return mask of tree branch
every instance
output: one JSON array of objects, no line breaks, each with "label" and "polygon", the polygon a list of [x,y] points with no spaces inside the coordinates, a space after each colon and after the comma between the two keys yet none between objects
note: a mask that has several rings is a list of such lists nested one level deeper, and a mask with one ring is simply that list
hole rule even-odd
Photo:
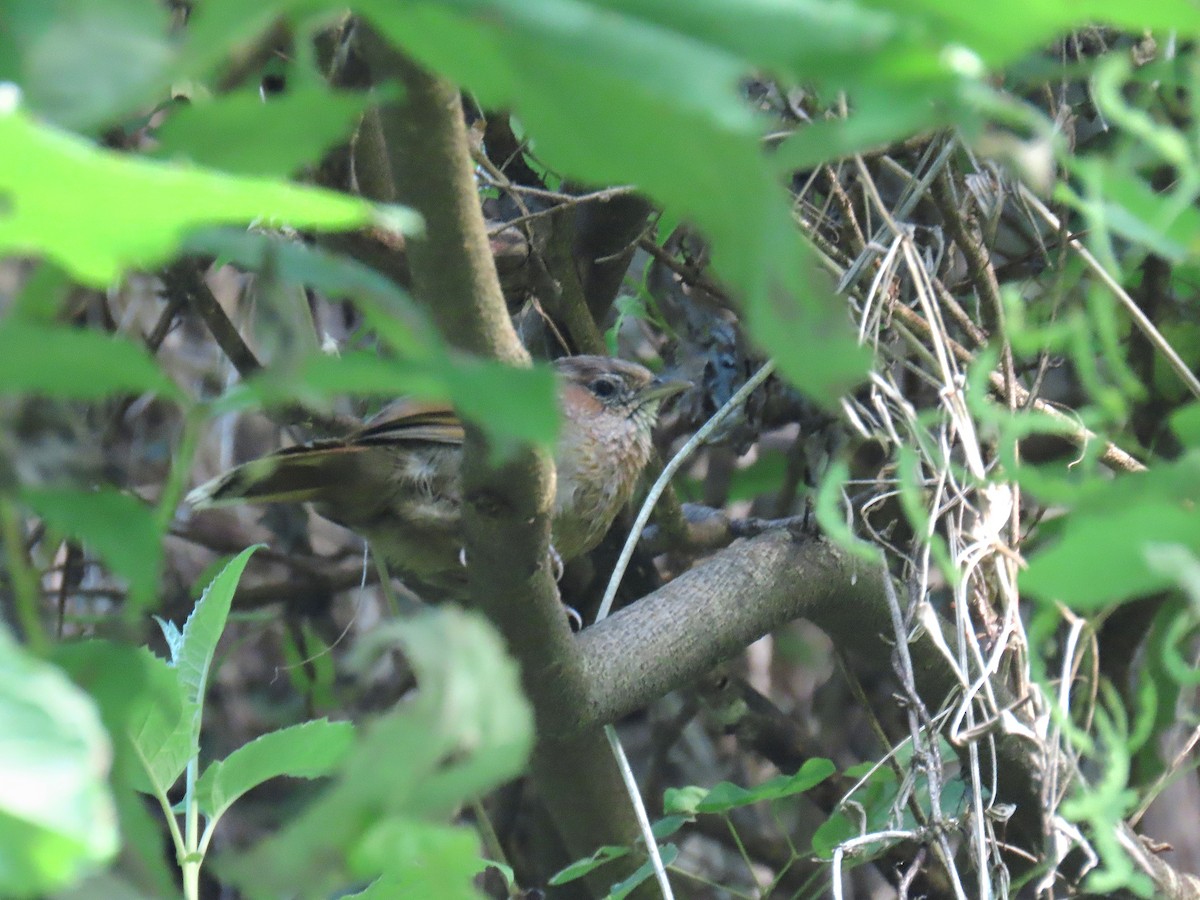
[{"label": "tree branch", "polygon": [[[473,601],[499,629],[521,666],[524,686],[534,708],[539,734],[532,766],[534,778],[572,854],[586,855],[599,844],[633,842],[638,828],[598,725],[566,735],[564,726],[587,686],[550,571],[549,540],[555,476],[548,455],[527,447],[497,465],[480,430],[469,425],[463,459],[464,521],[469,583]],[[405,89],[403,102],[382,111],[381,124],[399,200],[419,211],[425,219],[425,233],[407,243],[415,297],[426,305],[445,338],[464,350],[519,366],[530,362],[512,327],[494,265],[474,180],[469,148],[457,88],[427,72],[368,32],[363,36],[364,50],[376,78],[397,77]]]}]

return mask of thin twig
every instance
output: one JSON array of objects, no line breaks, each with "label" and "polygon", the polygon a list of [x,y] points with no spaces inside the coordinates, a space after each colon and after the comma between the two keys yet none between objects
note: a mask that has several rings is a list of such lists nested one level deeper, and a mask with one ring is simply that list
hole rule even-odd
[{"label": "thin twig", "polygon": [[726,418],[746,401],[752,392],[764,382],[775,370],[774,361],[768,361],[721,407],[669,461],[649,491],[636,519],[615,566],[596,616],[595,623],[604,620],[610,612],[619,586],[643,531],[658,499],[679,469],[722,423]]}]

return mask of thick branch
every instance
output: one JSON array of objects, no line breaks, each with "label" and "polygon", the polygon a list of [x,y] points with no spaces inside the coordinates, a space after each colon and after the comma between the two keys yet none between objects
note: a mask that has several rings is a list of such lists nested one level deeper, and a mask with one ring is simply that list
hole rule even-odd
[{"label": "thick branch", "polygon": [[[891,657],[894,635],[883,586],[881,566],[862,562],[823,539],[797,537],[781,529],[740,541],[646,597],[578,635],[577,641],[590,688],[571,725],[582,730],[619,718],[696,679],[752,642],[795,618],[806,618],[824,630],[840,649],[879,660]],[[999,782],[996,800],[1017,806],[1008,826],[1008,839],[1020,846],[1040,849],[1045,835],[1040,790],[1042,776],[1040,747],[1017,734],[994,734]],[[920,630],[909,643],[917,689],[929,708],[937,709],[960,688],[959,681],[929,632]],[[980,742],[981,753],[994,744]]]},{"label": "thick branch", "polygon": [[[469,427],[463,460],[464,524],[469,584],[474,602],[498,628],[521,665],[524,686],[536,713],[539,741],[533,762],[533,776],[572,853],[584,855],[604,843],[630,843],[637,835],[636,821],[622,793],[619,776],[597,728],[555,739],[585,688],[583,674],[549,569],[550,514],[554,495],[554,472],[547,454],[528,449],[511,454],[501,465],[492,460],[483,432]],[[406,89],[402,103],[384,111],[380,121],[397,187],[397,199],[415,208],[425,218],[425,234],[407,244],[415,297],[428,307],[446,340],[469,352],[519,365],[528,365],[529,358],[514,332],[499,284],[478,199],[458,91],[369,34],[364,37],[366,54],[376,77],[397,77]],[[586,759],[589,792],[565,791],[564,754]]]}]

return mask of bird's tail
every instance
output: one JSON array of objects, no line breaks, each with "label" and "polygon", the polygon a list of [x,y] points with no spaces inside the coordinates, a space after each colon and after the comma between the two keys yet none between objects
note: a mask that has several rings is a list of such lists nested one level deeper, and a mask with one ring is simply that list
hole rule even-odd
[{"label": "bird's tail", "polygon": [[192,490],[184,500],[193,508],[200,510],[241,503],[306,502],[327,502],[335,499],[340,490],[355,483],[355,478],[361,472],[362,456],[369,448],[338,442],[327,442],[289,448],[240,465]]}]

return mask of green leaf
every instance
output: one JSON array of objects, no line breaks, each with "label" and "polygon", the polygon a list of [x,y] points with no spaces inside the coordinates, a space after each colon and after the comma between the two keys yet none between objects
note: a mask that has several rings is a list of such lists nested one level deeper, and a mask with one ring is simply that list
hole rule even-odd
[{"label": "green leaf", "polygon": [[693,785],[680,788],[667,788],[664,792],[663,808],[665,814],[679,814],[691,817],[697,813],[699,804],[708,796],[709,789]]},{"label": "green leaf", "polygon": [[600,847],[590,856],[572,863],[549,878],[548,885],[555,886],[565,884],[579,879],[611,861],[628,855],[632,852],[629,847],[613,845],[606,845]]},{"label": "green leaf", "polygon": [[94,703],[56,668],[25,653],[0,626],[0,780],[0,894],[11,897],[39,894],[71,885],[88,870],[110,860],[119,848],[115,809],[106,779],[113,752]]},{"label": "green leaf", "polygon": [[1195,512],[1200,499],[1200,453],[1193,451],[1173,463],[1160,465],[1151,471],[1124,476],[1110,481],[1089,482],[1074,508],[1063,520],[1057,540],[1030,556],[1028,568],[1019,575],[1022,589],[1046,600],[1058,599],[1077,609],[1092,609],[1174,585],[1172,574],[1154,563],[1152,547],[1176,544],[1194,553],[1200,551],[1200,519]]},{"label": "green leaf", "polygon": [[155,792],[155,785],[163,793],[178,779],[192,753],[190,714],[186,714],[177,677],[169,665],[146,649],[97,640],[56,645],[53,658],[98,705],[103,722],[113,741],[114,756],[112,774],[125,846],[139,860],[141,873],[151,896],[168,896],[177,891],[163,855],[161,823],[152,820],[140,796],[134,791]]},{"label": "green leaf", "polygon": [[807,791],[833,774],[836,770],[832,762],[823,758],[815,758],[806,761],[796,774],[777,776],[749,789],[727,782],[719,783],[702,796],[673,794],[670,810],[691,813],[721,813],[762,801],[774,801]]},{"label": "green leaf", "polygon": [[130,784],[139,791],[164,795],[173,786],[183,772],[189,760],[198,753],[198,743],[192,724],[195,717],[195,705],[182,695],[177,676],[167,663],[146,651],[141,675],[146,679],[141,697],[130,691],[131,701],[127,707],[119,710],[124,734],[129,740],[141,768],[130,775]]},{"label": "green leaf", "polygon": [[[172,399],[181,399],[183,395],[143,348],[123,338],[88,330],[49,326],[8,319],[0,325],[0,394],[36,393],[48,396],[83,400],[96,399],[117,393],[153,392]],[[0,231],[3,227],[3,218],[0,212]]]},{"label": "green leaf", "polygon": [[[444,352],[441,337],[405,291],[379,272],[355,260],[273,235],[226,229],[205,229],[190,236],[184,245],[189,252],[214,256],[248,269],[292,283],[313,287],[334,298],[346,298],[357,306],[370,326],[392,350],[408,359],[436,358]],[[420,230],[420,220],[410,218],[398,221],[409,233]]]},{"label": "green leaf", "polygon": [[201,811],[212,820],[218,818],[243,794],[266,781],[276,777],[317,778],[330,774],[349,750],[354,738],[354,727],[348,722],[332,722],[323,719],[304,723],[266,734],[238,748],[223,760],[212,763],[196,783],[196,794]]},{"label": "green leaf", "polygon": [[155,135],[160,143],[155,155],[167,159],[185,158],[196,164],[242,175],[284,177],[319,159],[322,153],[349,134],[371,98],[367,93],[333,93],[319,84],[290,86],[288,91],[265,102],[257,90],[245,90],[210,98],[195,98],[191,104],[178,107]]},{"label": "green leaf", "polygon": [[473,876],[479,870],[478,840],[471,830],[427,823],[392,819],[382,821],[368,832],[352,854],[349,868],[367,877],[382,870],[382,876],[359,896],[381,900],[403,897],[437,898],[441,900],[480,900],[482,894],[473,886]]},{"label": "green leaf", "polygon": [[1193,450],[1200,450],[1200,403],[1193,402],[1182,407],[1171,414],[1170,419],[1172,429],[1181,442]]},{"label": "green leaf", "polygon": [[111,488],[102,488],[92,491],[68,488],[25,489],[21,495],[23,501],[52,527],[78,540],[97,553],[111,570],[129,582],[132,601],[140,608],[149,603],[156,593],[162,565],[161,534],[152,511],[135,497]]},{"label": "green leaf", "polygon": [[168,260],[188,231],[203,225],[261,222],[273,227],[285,225],[323,230],[352,229],[380,216],[366,202],[336,193],[264,179],[243,178],[140,159],[97,148],[82,139],[44,126],[0,100],[0,193],[6,200],[0,212],[0,252],[45,255],[82,282],[106,287],[127,268],[149,268]]},{"label": "green leaf", "polygon": [[[221,570],[204,592],[184,625],[178,653],[172,660],[186,701],[196,705],[198,711],[203,702],[210,668],[218,642],[224,629],[238,583],[251,555],[258,549],[257,544],[243,551]],[[198,741],[200,721],[197,713],[194,734]]]},{"label": "green leaf", "polygon": [[19,85],[31,110],[41,118],[70,127],[88,129],[112,120],[121,113],[150,102],[166,88],[166,74],[173,55],[165,6],[152,0],[17,0],[3,4],[4,28],[0,30],[0,81],[11,81]]},{"label": "green leaf", "polygon": [[[639,885],[653,877],[654,871],[652,860],[647,859],[635,872],[625,879],[612,886],[606,900],[622,900],[634,891]],[[666,844],[659,848],[659,854],[664,867],[672,864],[678,856],[678,848],[672,844]]]},{"label": "green leaf", "polygon": [[742,301],[753,336],[777,359],[783,372],[826,403],[862,379],[868,356],[856,343],[847,313],[814,271],[809,249],[795,230],[787,197],[759,146],[761,127],[737,92],[738,82],[753,66],[727,50],[645,20],[578,0],[478,0],[457,5],[460,13],[432,3],[392,4],[376,0],[361,9],[381,30],[427,64],[476,91],[486,106],[515,106],[537,142],[538,154],[558,169],[596,183],[634,183],[676,212],[694,222],[712,242],[714,267]]},{"label": "green leaf", "polygon": [[483,426],[494,439],[527,442],[552,447],[557,436],[559,421],[556,381],[552,369],[545,365],[536,365],[531,368],[517,368],[488,360],[464,359],[451,360],[444,370],[450,397],[463,416]]},{"label": "green leaf", "polygon": [[[899,790],[896,773],[885,765],[877,767],[868,777],[866,781],[855,793],[851,799],[858,807],[848,812],[838,809],[814,832],[812,847],[815,854],[824,859],[830,858],[837,845],[847,839],[886,827],[891,812],[891,808]],[[862,777],[873,764],[865,763],[847,770],[846,775],[851,778]],[[877,849],[868,850],[855,858],[860,861],[872,858],[885,848],[881,843]]]},{"label": "green leaf", "polygon": [[[401,646],[414,669],[419,687],[415,697],[365,726],[330,788],[277,834],[222,867],[228,877],[252,896],[331,893],[380,874],[369,896],[446,896],[408,888],[421,869],[413,860],[432,859],[419,824],[444,818],[459,804],[516,775],[523,767],[532,743],[532,712],[521,694],[516,665],[507,657],[501,640],[481,617],[448,607],[427,610],[415,619],[391,623],[375,630],[358,650],[356,666],[371,667],[377,654]],[[466,885],[477,868],[477,839],[467,831],[461,846],[471,846],[472,863],[459,874]],[[404,842],[405,834],[417,835],[412,845]]]}]

